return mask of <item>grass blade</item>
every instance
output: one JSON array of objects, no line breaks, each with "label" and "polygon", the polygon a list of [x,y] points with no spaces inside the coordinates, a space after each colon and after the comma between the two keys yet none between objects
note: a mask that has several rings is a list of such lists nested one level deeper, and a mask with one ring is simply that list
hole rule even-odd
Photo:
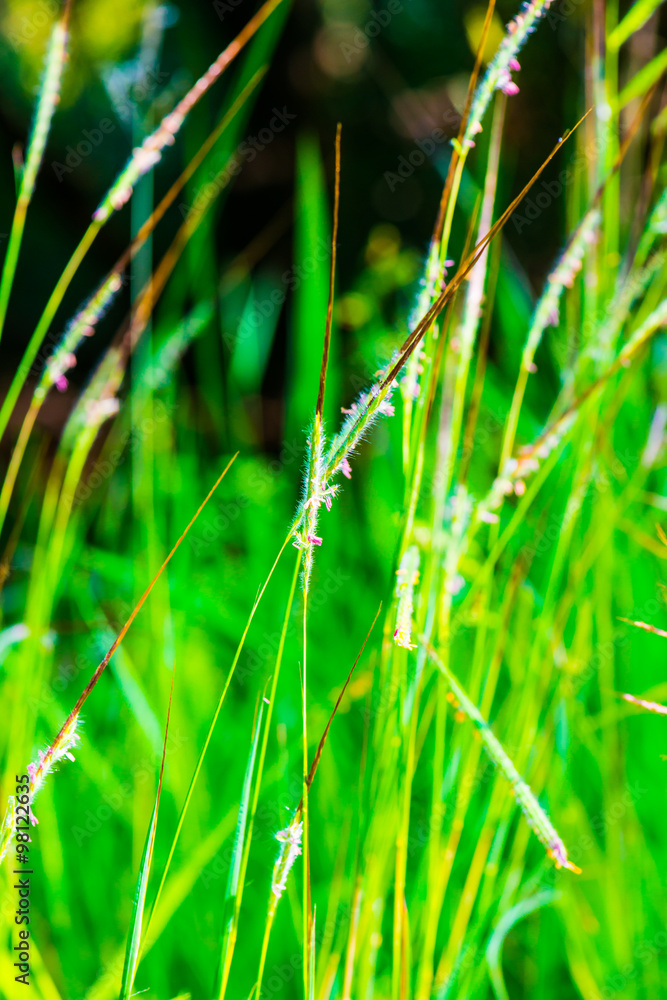
[{"label": "grass blade", "polygon": [[263,716],[263,708],[264,698],[259,703],[251,739],[251,747],[246,766],[240,803],[223,910],[223,935],[215,995],[221,1000],[225,995],[237,936],[239,913],[243,886],[239,886],[239,877],[241,873],[246,841],[246,827],[257,751]]},{"label": "grass blade", "polygon": [[162,786],[173,691],[174,676],[172,671],[172,682],[166,719],[164,740],[156,798],[140,865],[128,936],[127,947],[120,991],[119,1000],[128,1000],[132,993],[139,956],[143,916],[154,847],[158,815]]},{"label": "grass blade", "polygon": [[34,189],[37,175],[42,161],[52,119],[59,99],[61,83],[67,55],[68,25],[72,0],[66,0],[61,16],[53,28],[46,59],[46,69],[38,101],[34,125],[28,147],[25,163],[22,170],[17,198],[0,285],[0,335],[1,337],[18,260],[27,213]]},{"label": "grass blade", "polygon": [[607,38],[607,45],[611,51],[617,51],[630,36],[640,29],[660,6],[664,0],[636,0],[622,19]]}]

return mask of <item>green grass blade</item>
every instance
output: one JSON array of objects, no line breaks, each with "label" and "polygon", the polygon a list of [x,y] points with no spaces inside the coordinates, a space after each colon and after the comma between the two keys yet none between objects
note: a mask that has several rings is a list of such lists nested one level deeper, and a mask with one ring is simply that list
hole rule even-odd
[{"label": "green grass blade", "polygon": [[620,93],[615,103],[615,111],[620,112],[631,100],[643,97],[660,78],[667,68],[667,50],[663,50],[638,72]]},{"label": "green grass blade", "polygon": [[519,920],[543,906],[549,905],[556,897],[556,893],[552,890],[546,890],[515,905],[500,918],[489,940],[486,951],[486,960],[490,970],[491,982],[497,1000],[510,1000],[505,984],[502,969],[502,949],[505,939],[510,931]]},{"label": "green grass blade", "polygon": [[[312,417],[313,401],[317,396],[317,376],[322,356],[322,345],[329,293],[331,238],[331,211],[328,205],[323,166],[317,141],[311,134],[300,137],[297,147],[297,192],[295,230],[295,265],[292,279],[295,309],[293,355],[291,361],[294,388],[291,396],[287,418],[288,433],[299,434],[307,427]],[[324,423],[335,413],[340,391],[336,342],[334,337],[329,363],[324,413]]]},{"label": "green grass blade", "polygon": [[263,699],[260,703],[253,729],[250,752],[247,761],[238,813],[237,823],[226,890],[223,913],[223,932],[220,961],[214,995],[221,1000],[225,996],[236,940],[242,889],[239,882],[245,848],[247,819],[258,745],[263,716]]},{"label": "green grass blade", "polygon": [[662,3],[664,0],[636,0],[623,18],[607,38],[607,45],[611,51],[617,51],[630,36],[641,28],[649,19]]},{"label": "green grass blade", "polygon": [[316,907],[314,907],[313,912],[309,946],[309,964],[308,987],[308,1000],[314,1000],[315,996],[315,966],[316,924]]},{"label": "green grass blade", "polygon": [[154,847],[165,762],[173,691],[174,676],[172,671],[172,683],[168,706],[164,740],[156,798],[140,864],[137,884],[130,923],[126,953],[119,996],[119,1000],[129,1000],[132,992],[139,957],[144,909]]}]

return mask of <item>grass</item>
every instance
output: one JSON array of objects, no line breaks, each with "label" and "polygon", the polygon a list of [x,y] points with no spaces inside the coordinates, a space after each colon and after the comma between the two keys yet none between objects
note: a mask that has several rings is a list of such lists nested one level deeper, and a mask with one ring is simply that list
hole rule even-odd
[{"label": "grass", "polygon": [[[46,300],[0,408],[0,424],[10,447],[0,505],[2,524],[2,795],[11,802],[4,826],[2,996],[26,996],[12,964],[18,937],[14,872],[26,835],[14,836],[19,805],[34,811],[30,858],[29,995],[39,998],[185,997],[434,998],[597,998],[658,996],[665,977],[663,775],[665,487],[664,327],[667,323],[664,61],[659,52],[630,73],[628,47],[658,40],[654,0],[640,0],[621,16],[614,4],[589,8],[570,129],[541,149],[533,172],[514,174],[511,130],[523,56],[561,9],[535,0],[502,33],[495,58],[485,53],[499,26],[493,4],[485,11],[459,129],[445,161],[430,244],[417,255],[391,226],[373,229],[354,284],[339,274],[348,196],[358,167],[346,155],[345,121],[324,151],[306,132],[295,143],[295,266],[286,279],[261,265],[281,218],[248,235],[247,251],[220,264],[214,227],[233,207],[241,144],[289,13],[287,4],[270,0],[226,46],[208,74],[158,123],[136,118],[134,149]],[[71,7],[65,4],[50,48],[0,282],[0,315],[11,327],[14,279],[30,264],[21,248],[59,91]],[[55,347],[48,336],[100,229],[122,211],[131,214],[132,243],[110,272],[99,276]],[[514,251],[556,197],[568,223],[546,277],[533,297]],[[257,409],[280,350],[278,323],[288,283],[291,287],[281,445],[273,457],[260,446]],[[38,417],[55,392],[67,390],[73,405],[61,433],[49,440]],[[204,135],[189,111],[223,76],[214,122]],[[153,194],[166,158],[179,151],[185,165],[162,201]],[[90,377],[77,387],[74,361],[83,348],[96,357]],[[163,256],[151,240],[165,220],[173,226]],[[141,59],[156,58],[146,20]],[[130,314],[118,319],[129,274]]]}]

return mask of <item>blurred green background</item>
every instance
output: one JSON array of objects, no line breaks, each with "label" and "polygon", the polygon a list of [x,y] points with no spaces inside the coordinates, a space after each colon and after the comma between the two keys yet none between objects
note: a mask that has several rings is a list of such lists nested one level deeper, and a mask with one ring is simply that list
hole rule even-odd
[{"label": "blurred green background", "polygon": [[[100,1000],[117,994],[136,877],[153,802],[170,682],[175,670],[174,706],[154,869],[164,865],[183,799],[247,615],[277,551],[299,497],[305,435],[316,397],[328,283],[333,146],[336,122],[343,122],[337,304],[325,416],[331,424],[405,337],[450,156],[450,145],[434,131],[455,135],[485,11],[480,4],[405,0],[377,34],[371,6],[351,0],[298,3],[280,10],[257,45],[204,97],[155,172],[139,185],[132,207],[114,216],[84,261],[51,329],[57,334],[118,258],[154,203],[177,177],[241,87],[267,58],[269,70],[220,148],[241,153],[243,164],[187,246],[131,365],[118,418],[103,429],[89,459],[58,558],[48,554],[50,464],[72,405],[130,309],[132,299],[168,247],[203,178],[194,180],[133,265],[132,276],[70,373],[67,392],[51,392],[39,416],[2,541],[12,567],[3,589],[0,696],[10,716],[27,711],[35,746],[46,746],[160,563],[233,451],[242,453],[147,603],[84,711],[83,748],[39,794],[34,878],[34,996]],[[664,462],[647,471],[641,498],[623,491],[640,464],[651,420],[664,395],[667,358],[660,342],[642,373],[601,420],[605,438],[564,574],[566,621],[552,654],[568,697],[533,702],[552,754],[543,776],[575,861],[588,871],[576,885],[555,875],[534,837],[519,843],[527,870],[483,895],[458,954],[448,996],[493,996],[480,956],[503,908],[524,876],[538,910],[504,946],[509,996],[555,998],[610,996],[658,998],[665,987],[664,720],[617,707],[614,691],[666,693],[662,640],[619,623],[619,616],[667,625],[659,590],[666,552],[654,530],[666,507]],[[153,4],[134,0],[74,0],[70,62],[29,218],[4,337],[0,392],[6,388],[50,291],[99,203],[128,156],[255,12],[250,1]],[[272,671],[293,568],[283,561],[259,609],[212,740],[154,928],[163,932],[141,965],[136,988],[156,997],[210,996],[228,866],[257,695]],[[310,602],[309,729],[316,742],[381,600],[391,602],[404,496],[400,417],[376,426],[326,524]],[[383,708],[371,681],[379,658],[379,631],[342,704],[314,785],[313,894],[318,907],[321,955],[335,950],[350,918],[349,872],[360,822],[367,721]],[[490,331],[489,367],[470,480],[483,493],[495,475],[499,440],[532,307],[585,197],[584,183],[547,203],[530,225],[506,227]],[[570,4],[569,13],[546,19],[521,55],[520,93],[508,102],[496,205],[506,206],[585,106],[588,4]],[[276,705],[229,996],[247,997],[256,969],[278,832],[300,796],[300,599],[297,593]],[[513,730],[519,693],[550,578],[549,518],[561,524],[570,494],[568,453],[503,561],[488,628],[499,630],[514,559],[533,544],[531,574],[520,586],[494,714],[510,748],[528,750],[536,734]],[[13,210],[13,152],[26,142],[55,2],[5,0],[0,16],[0,233],[8,234]],[[265,996],[300,996],[297,886],[292,879],[279,913],[265,972]],[[522,444],[540,433],[558,393],[570,341],[556,336],[541,348],[518,433]],[[431,716],[421,743],[426,763],[415,779],[408,855],[419,898],[425,878],[420,853],[429,840]],[[451,878],[458,903],[487,814],[492,769],[482,760],[473,777],[477,806]],[[481,155],[470,159],[454,221],[452,254],[458,262],[486,165]],[[631,157],[618,206],[624,233],[629,233],[642,161]],[[456,725],[442,798],[455,795],[458,762],[469,746]],[[461,675],[475,657],[475,603],[458,637]],[[494,51],[515,5],[503,2],[494,16],[488,51]],[[390,952],[380,952],[375,995],[390,997]],[[474,581],[487,555],[476,542],[463,562],[467,582]],[[648,58],[638,44],[622,54],[627,77]],[[8,462],[27,396],[1,442]],[[444,949],[457,909],[448,896],[439,941]],[[565,163],[556,160],[542,178],[554,184]],[[587,435],[579,430],[572,452],[584,455]],[[287,121],[283,130],[270,130],[277,109]],[[25,698],[21,677],[39,678]],[[567,164],[578,154],[574,143],[562,153]],[[7,977],[6,997],[22,995]]]}]

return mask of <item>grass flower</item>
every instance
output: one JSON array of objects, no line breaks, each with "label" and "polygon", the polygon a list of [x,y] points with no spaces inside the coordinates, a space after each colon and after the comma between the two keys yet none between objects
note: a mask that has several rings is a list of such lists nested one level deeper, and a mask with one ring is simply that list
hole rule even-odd
[{"label": "grass flower", "polygon": [[[74,761],[73,751],[81,741],[78,731],[79,719],[76,715],[68,721],[49,748],[45,751],[39,750],[37,761],[28,764],[26,769],[28,776],[28,808],[31,825],[37,825],[38,821],[33,809],[34,799],[43,785],[46,778],[63,759]],[[8,800],[8,804],[0,831],[0,864],[3,861],[10,847],[16,831],[16,815],[15,800],[12,795]]]},{"label": "grass flower", "polygon": [[0,829],[0,865],[3,862],[12,844],[16,826],[16,805],[14,796],[9,796],[6,809]]},{"label": "grass flower", "polygon": [[476,727],[488,755],[510,784],[511,789],[529,825],[545,848],[548,855],[554,862],[557,868],[566,868],[578,874],[581,870],[569,860],[564,843],[537,798],[521,776],[488,724],[462,687],[452,672],[443,662],[434,650],[429,646],[429,655],[444,676],[461,710]]},{"label": "grass flower", "polygon": [[623,618],[621,620],[633,625],[635,627],[663,637],[667,638],[667,631],[661,629],[651,624],[642,621]]},{"label": "grass flower", "polygon": [[370,389],[363,391],[349,409],[345,410],[346,418],[338,434],[333,440],[325,459],[326,478],[340,471],[346,476],[350,469],[349,460],[360,442],[380,416],[394,416],[395,409],[389,398],[398,384],[394,378],[387,386],[382,382],[374,383]]},{"label": "grass flower", "polygon": [[495,91],[500,90],[508,96],[515,95],[519,90],[518,85],[511,79],[511,73],[521,69],[516,57],[530,35],[550,7],[551,0],[534,0],[523,4],[521,12],[507,24],[507,32],[475,93],[470,109],[462,143],[464,148],[469,147],[473,140],[473,136],[481,132],[481,124]]},{"label": "grass flower", "polygon": [[165,148],[172,145],[186,118],[239,53],[246,43],[283,0],[267,0],[237,36],[218,57],[151,134],[133,152],[128,162],[93,215],[94,221],[102,225],[115,212],[127,204],[137,182],[159,162]]},{"label": "grass flower", "polygon": [[396,644],[407,649],[416,649],[416,644],[411,643],[413,609],[415,588],[419,579],[419,550],[416,545],[412,545],[405,551],[397,573],[396,595],[398,599],[396,625],[393,637]]},{"label": "grass flower", "polygon": [[30,780],[30,789],[29,793],[31,813],[31,820],[34,826],[38,822],[32,810],[32,804],[36,795],[43,785],[46,778],[60,761],[67,759],[71,761],[76,760],[72,752],[80,742],[80,736],[78,732],[79,722],[79,716],[77,715],[67,721],[66,727],[61,730],[53,744],[45,751],[38,751],[38,760],[27,765],[27,770]]},{"label": "grass flower", "polygon": [[302,852],[303,821],[298,818],[299,810],[288,826],[275,835],[281,846],[274,866],[271,887],[271,891],[276,903],[279,900],[286,887],[287,879],[292,868],[297,858]]},{"label": "grass flower", "polygon": [[339,487],[335,486],[324,488],[320,479],[314,483],[314,491],[304,503],[304,509],[316,512],[320,505],[324,504],[327,510],[330,511],[332,507],[332,502],[338,493]]},{"label": "grass flower", "polygon": [[339,465],[334,471],[334,474],[338,472],[342,473],[345,478],[350,479],[352,478],[351,467],[349,462],[347,458],[343,458],[343,459]]},{"label": "grass flower", "polygon": [[99,321],[104,316],[123,284],[122,276],[114,270],[104,281],[82,309],[74,317],[68,325],[60,342],[47,362],[43,374],[35,391],[36,398],[41,400],[54,385],[61,391],[67,387],[66,372],[76,364],[76,352],[83,341],[92,336]]},{"label": "grass flower", "polygon": [[325,443],[321,417],[318,412],[315,417],[308,442],[307,469],[304,481],[304,497],[301,508],[301,529],[295,533],[292,544],[303,551],[303,587],[307,591],[312,572],[313,562],[313,546],[321,546],[323,540],[317,533],[319,509],[323,503],[328,512],[332,506],[332,502],[338,491],[338,486],[327,487],[324,476],[323,455]]},{"label": "grass flower", "polygon": [[574,423],[578,415],[577,407],[570,407],[542,433],[534,443],[521,449],[516,457],[506,459],[498,476],[494,481],[487,495],[478,505],[475,512],[475,518],[482,522],[492,523],[495,519],[495,515],[505,499],[513,494],[520,498],[526,493],[526,479],[540,468],[540,462],[548,458],[559,445]]},{"label": "grass flower", "polygon": [[572,287],[577,274],[581,269],[585,252],[593,242],[601,222],[601,213],[598,208],[594,208],[585,214],[569,243],[547,281],[533,316],[522,355],[521,363],[524,370],[531,373],[535,373],[534,358],[545,329],[549,326],[557,326],[559,321],[559,300],[564,289]]},{"label": "grass flower", "polygon": [[[154,727],[154,709],[164,691],[166,668],[186,653],[191,669],[175,697],[195,748],[173,757],[166,818],[173,829],[150,918],[144,923],[159,790],[138,875],[125,967],[111,972],[128,906],[115,913],[89,904],[102,897],[110,853],[129,845],[136,862],[143,794],[86,842],[87,879],[42,831],[40,877],[56,874],[105,959],[76,953],[76,934],[49,937],[38,918],[49,970],[62,971],[63,991],[90,982],[90,995],[132,997],[158,968],[165,985],[183,978],[188,950],[176,923],[220,928],[218,972],[211,992],[257,999],[286,987],[304,998],[509,996],[538,932],[552,992],[603,992],[620,959],[647,936],[646,878],[618,878],[624,843],[639,874],[661,869],[650,794],[639,811],[627,803],[624,778],[650,779],[622,731],[632,710],[608,711],[620,656],[613,626],[620,593],[645,599],[658,590],[655,514],[664,510],[664,406],[659,403],[667,325],[666,115],[660,111],[662,54],[647,75],[640,54],[652,50],[658,25],[651,17],[621,59],[605,33],[620,11],[595,3],[565,69],[565,115],[580,95],[593,105],[574,157],[575,183],[565,184],[559,211],[541,219],[540,256],[562,247],[533,309],[524,264],[530,264],[536,232],[495,239],[571,131],[500,215],[496,192],[513,180],[518,126],[539,152],[544,130],[531,128],[538,108],[521,78],[522,46],[550,8],[550,0],[525,2],[487,65],[485,53],[493,29],[494,0],[488,6],[427,254],[384,225],[369,240],[355,306],[339,312],[347,330],[330,360],[341,154],[337,135],[333,224],[328,241],[327,161],[317,143],[287,130],[275,143],[257,136],[284,163],[295,141],[297,267],[277,272],[292,205],[273,220],[256,204],[262,226],[218,285],[219,230],[205,214],[254,143],[246,100],[267,70],[289,5],[270,0],[179,103],[184,90],[176,72],[165,90],[143,102],[133,90],[149,65],[159,67],[159,38],[145,27],[129,90],[136,147],[60,277],[0,408],[0,432],[20,427],[0,496],[6,624],[0,629],[1,682],[12,707],[5,741],[9,763],[28,760],[37,713],[50,719],[71,658],[91,644],[115,613],[106,603],[161,560],[163,537],[200,486],[210,443],[241,436],[256,453],[236,471],[229,496],[158,590],[142,631],[110,680],[128,736],[94,725],[109,766],[87,768],[93,784],[56,801],[61,834],[105,797]],[[311,353],[325,326],[318,392],[296,508],[275,473],[290,477],[296,448],[286,441],[280,463],[264,462],[261,404],[273,380],[264,376],[284,350],[296,374],[286,379],[285,423],[301,413],[315,376]],[[64,761],[76,758],[82,706],[151,589],[145,592],[50,746],[36,750],[0,830],[0,856],[9,855],[13,834],[47,819],[36,797]],[[52,348],[45,341],[98,231],[131,198],[133,239]],[[153,212],[150,185],[136,184],[196,120],[189,144],[205,126],[212,85],[268,16],[228,88],[222,119]],[[323,418],[327,365],[339,387],[356,351],[388,358],[394,328],[407,338],[343,413],[338,426]],[[129,318],[101,351],[84,391],[67,383],[84,344],[87,365],[98,345],[90,341],[134,260],[135,296]],[[362,676],[337,683],[354,625],[378,605],[373,582],[390,578],[390,602]],[[354,505],[334,511],[365,437],[380,419],[397,417],[383,460],[355,479]],[[191,208],[160,261],[147,241],[185,184]],[[275,784],[290,774],[277,842],[262,886],[264,806],[276,803]],[[537,885],[545,866],[575,872],[586,852],[597,875],[555,900],[551,886]],[[335,24],[316,25],[313,56],[326,77],[334,74]],[[27,161],[43,150],[54,86],[46,73]],[[315,796],[312,781],[335,712],[351,707]],[[419,123],[414,94],[393,104],[419,139],[419,157],[438,156]],[[424,276],[405,330],[401,311],[414,260],[424,255]],[[643,691],[659,668],[660,643],[643,642],[652,669],[635,662],[635,688]],[[584,948],[575,947],[605,884],[605,910]],[[40,403],[54,387],[69,394],[37,425]],[[656,963],[637,966],[637,989],[651,996]],[[52,629],[66,636],[65,664],[41,640]],[[577,851],[567,850],[558,814],[577,821]],[[241,743],[256,688],[250,749],[242,778]],[[628,704],[664,717],[667,704],[620,695]],[[40,364],[22,425],[18,395]],[[614,828],[588,838],[596,815],[614,816]],[[221,659],[233,634],[241,637],[221,683]],[[331,245],[327,322],[323,322],[327,263],[318,248]],[[142,124],[177,104],[143,143]],[[548,229],[557,220],[580,220],[569,238]],[[315,582],[319,549],[337,563]],[[89,702],[85,712],[109,722],[104,699]],[[346,233],[347,279],[354,264],[356,240]],[[237,316],[253,337],[226,338]],[[637,136],[627,169],[618,170],[630,137]],[[312,739],[339,692],[319,745]],[[201,330],[191,363],[178,361]],[[250,191],[271,173],[249,171]],[[395,197],[414,201],[414,178]],[[154,951],[134,985],[141,952]],[[667,632],[637,620],[635,626],[659,637]],[[477,143],[474,183],[466,159]],[[571,79],[573,60],[582,59],[580,79]]]},{"label": "grass flower", "polygon": [[[33,192],[38,171],[42,161],[52,119],[59,102],[63,73],[67,58],[68,32],[68,20],[63,16],[54,26],[47,55],[45,73],[38,103],[30,142],[21,180],[21,188],[19,194],[19,201],[29,201]],[[65,14],[69,11],[70,3],[65,5]]]}]

